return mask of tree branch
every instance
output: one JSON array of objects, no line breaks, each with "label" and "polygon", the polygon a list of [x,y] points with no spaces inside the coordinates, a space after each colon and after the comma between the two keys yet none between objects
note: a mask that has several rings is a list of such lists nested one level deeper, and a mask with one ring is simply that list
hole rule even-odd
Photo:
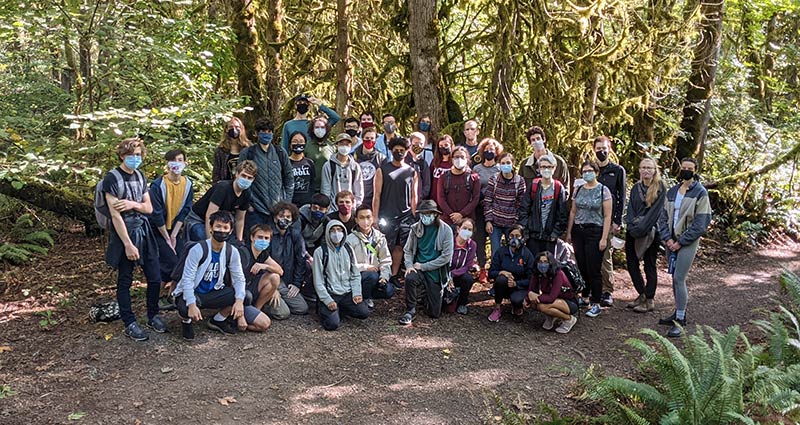
[{"label": "tree branch", "polygon": [[792,149],[777,158],[772,162],[765,165],[758,169],[741,172],[727,176],[714,182],[711,182],[705,185],[706,188],[711,189],[727,185],[759,176],[767,173],[775,169],[793,159],[800,153],[800,142],[798,142]]}]

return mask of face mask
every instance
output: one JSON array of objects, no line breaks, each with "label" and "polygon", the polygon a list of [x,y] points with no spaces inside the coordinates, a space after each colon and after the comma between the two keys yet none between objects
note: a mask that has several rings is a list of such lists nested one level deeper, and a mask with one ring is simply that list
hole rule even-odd
[{"label": "face mask", "polygon": [[258,138],[260,144],[266,145],[271,143],[273,139],[273,134],[271,133],[259,133]]},{"label": "face mask", "polygon": [[368,231],[371,226],[370,220],[364,219],[358,221],[358,226],[359,224],[360,229],[364,229],[364,230]]},{"label": "face mask", "polygon": [[127,155],[129,156],[125,156],[124,161],[125,164],[128,168],[136,170],[141,164],[142,163],[142,159],[141,155]]},{"label": "face mask", "polygon": [[317,221],[321,220],[324,216],[326,214],[322,211],[312,211],[311,214],[312,219],[316,220]]},{"label": "face mask", "polygon": [[540,169],[540,174],[543,178],[548,179],[552,178],[554,171],[553,169],[542,169],[541,171]]},{"label": "face mask", "polygon": [[485,160],[490,161],[494,160],[496,157],[496,156],[495,152],[490,151],[486,151],[485,153],[484,151],[483,157]]},{"label": "face mask", "polygon": [[376,142],[375,140],[363,140],[363,146],[367,149],[374,149]]},{"label": "face mask", "polygon": [[340,231],[332,231],[330,234],[331,241],[335,244],[337,244],[337,245],[342,241],[344,237],[344,233]]},{"label": "face mask", "polygon": [[404,158],[405,154],[405,152],[393,151],[392,153],[393,159],[398,162],[399,162]]},{"label": "face mask", "polygon": [[344,204],[340,204],[342,205],[338,205],[338,210],[340,213],[341,214],[346,216],[350,214],[352,208],[350,205]]},{"label": "face mask", "polygon": [[322,127],[315,127],[314,129],[314,133],[316,137],[321,139],[325,137],[327,133],[326,128]]},{"label": "face mask", "polygon": [[281,230],[285,230],[291,225],[292,221],[290,218],[282,217],[278,219],[276,223],[277,227]]},{"label": "face mask", "polygon": [[430,214],[422,214],[420,218],[421,221],[423,225],[427,226],[431,225],[434,221],[434,215]]},{"label": "face mask", "polygon": [[459,236],[464,240],[468,240],[472,237],[473,233],[472,231],[465,229],[461,229],[459,232]]},{"label": "face mask", "polygon": [[309,105],[304,103],[302,103],[296,105],[296,109],[300,114],[304,114],[308,112],[309,108]]},{"label": "face mask", "polygon": [[362,129],[365,129],[374,127],[374,123],[372,122],[362,122],[361,125]]},{"label": "face mask", "polygon": [[227,134],[229,138],[234,139],[238,138],[240,134],[240,130],[237,128],[230,128],[229,130],[228,128]]},{"label": "face mask", "polygon": [[604,151],[596,151],[596,156],[599,162],[605,162],[608,157],[608,152]]},{"label": "face mask", "polygon": [[254,241],[254,246],[257,251],[261,251],[265,250],[269,248],[270,242],[269,240],[262,239],[258,239]]},{"label": "face mask", "polygon": [[430,131],[431,125],[430,123],[426,122],[420,122],[419,125],[419,130],[423,132],[427,132]]},{"label": "face mask", "polygon": [[535,151],[539,151],[544,149],[544,142],[542,141],[535,141],[531,143],[531,145]]},{"label": "face mask", "polygon": [[512,237],[509,242],[509,246],[512,248],[516,249],[522,246],[522,240],[518,237]]},{"label": "face mask", "polygon": [[683,181],[688,180],[690,180],[694,178],[695,174],[693,171],[689,170],[680,170],[679,175],[679,179]]},{"label": "face mask", "polygon": [[582,174],[582,178],[588,183],[589,183],[593,182],[596,178],[596,173],[593,171],[589,171],[587,172],[583,172]]},{"label": "face mask", "polygon": [[347,134],[351,137],[353,137],[357,136],[358,132],[358,130],[354,129],[346,129],[345,132]]},{"label": "face mask", "polygon": [[421,146],[419,146],[415,145],[411,147],[412,152],[416,155],[418,155],[423,152],[424,148]]},{"label": "face mask", "polygon": [[168,167],[170,171],[171,172],[175,174],[180,175],[186,166],[185,162],[174,161],[170,161],[169,163],[168,161]]},{"label": "face mask", "polygon": [[438,149],[440,154],[443,155],[449,155],[451,152],[451,148],[449,147],[439,147]]},{"label": "face mask", "polygon": [[394,133],[396,130],[397,129],[396,124],[391,123],[387,123],[383,125],[383,126],[385,133],[394,134]]},{"label": "face mask", "polygon": [[349,146],[345,145],[341,145],[337,147],[337,153],[342,156],[347,156],[350,152],[351,148]]},{"label": "face mask", "polygon": [[509,174],[513,172],[513,165],[511,164],[501,164],[500,167],[501,172],[505,174]]},{"label": "face mask", "polygon": [[212,233],[212,238],[216,241],[221,243],[227,241],[232,232],[214,231]]},{"label": "face mask", "polygon": [[305,149],[305,145],[301,144],[297,145],[292,145],[291,149],[293,153],[297,153],[298,154],[303,153]]},{"label": "face mask", "polygon": [[453,160],[453,165],[454,163],[455,168],[461,170],[465,168],[467,164],[467,160],[464,158],[458,158]]},{"label": "face mask", "polygon": [[545,274],[549,271],[550,265],[547,263],[539,263],[538,262],[537,267],[540,273]]},{"label": "face mask", "polygon": [[241,190],[246,190],[250,188],[252,183],[252,181],[247,179],[243,177],[239,177],[237,180],[237,184]]}]

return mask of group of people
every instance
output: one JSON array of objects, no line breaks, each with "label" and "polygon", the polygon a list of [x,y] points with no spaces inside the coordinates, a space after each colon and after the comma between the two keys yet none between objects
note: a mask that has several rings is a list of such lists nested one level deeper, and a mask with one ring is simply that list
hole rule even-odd
[{"label": "group of people", "polygon": [[[679,336],[686,321],[687,292],[686,276],[712,217],[707,193],[697,177],[697,161],[683,158],[677,184],[667,190],[656,161],[646,156],[639,163],[639,178],[628,194],[625,169],[612,161],[612,139],[601,135],[593,141],[594,155],[580,164],[580,177],[572,181],[567,161],[547,148],[545,130],[534,125],[525,134],[533,153],[520,162],[493,137],[479,138],[480,128],[474,119],[464,123],[464,142],[457,145],[449,134],[431,140],[431,117],[420,116],[408,137],[399,135],[395,116],[386,113],[379,124],[371,111],[344,120],[344,132],[333,136],[330,130],[341,118],[316,98],[300,95],[294,100],[296,116],[283,124],[280,141],[275,140],[275,125],[267,119],[258,120],[250,136],[239,118],[231,118],[213,155],[212,186],[195,201],[193,182],[182,173],[189,159],[180,148],[165,153],[165,173],[149,184],[139,168],[147,153],[142,139],[124,139],[116,150],[121,165],[107,173],[99,188],[103,196],[94,205],[109,221],[110,240],[106,262],[117,269],[117,300],[127,336],[140,341],[149,338],[132,311],[130,292],[134,267],[141,266],[147,281],[147,327],[156,332],[167,331],[158,298],[166,286],[180,317],[184,339],[194,339],[193,323],[203,319],[202,310],[216,311],[207,321],[208,328],[227,334],[268,329],[272,321],[315,311],[324,330],[336,330],[344,316],[366,320],[378,299],[390,299],[403,288],[405,311],[398,322],[409,326],[420,308],[433,319],[445,311],[468,315],[469,295],[476,280],[488,284],[495,303],[488,318],[492,323],[501,320],[504,300],[510,300],[512,316],[522,316],[526,308],[544,313],[543,328],[568,334],[583,307],[587,317],[596,317],[613,304],[612,242],[624,234],[627,268],[639,297],[626,306],[641,313],[653,311],[657,280],[656,258],[662,244],[666,249],[675,298],[675,313],[659,322],[670,326],[667,336]],[[580,293],[561,267],[565,261],[574,261],[587,285]],[[312,106],[317,106],[319,114],[309,118]]]}]

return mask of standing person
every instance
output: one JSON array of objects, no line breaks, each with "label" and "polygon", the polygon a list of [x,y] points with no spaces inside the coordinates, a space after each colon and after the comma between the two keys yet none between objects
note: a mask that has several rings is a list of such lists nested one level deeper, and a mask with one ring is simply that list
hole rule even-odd
[{"label": "standing person", "polygon": [[290,148],[289,143],[291,139],[291,134],[295,132],[302,132],[308,141],[310,136],[308,114],[311,104],[315,105],[319,108],[319,112],[326,115],[326,122],[328,120],[331,128],[340,120],[340,116],[332,109],[322,103],[319,99],[305,94],[301,94],[294,99],[296,113],[294,118],[284,123],[282,131],[282,146],[287,152]]},{"label": "standing person", "polygon": [[502,236],[508,233],[511,228],[517,223],[519,214],[524,214],[524,200],[526,189],[524,178],[514,172],[514,156],[507,152],[500,155],[499,161],[500,172],[491,177],[487,183],[484,201],[485,221],[486,219],[485,230],[490,235],[492,256],[501,246]]},{"label": "standing person", "polygon": [[420,221],[412,225],[404,250],[404,259],[406,270],[406,311],[399,321],[403,325],[410,325],[414,320],[418,300],[421,300],[428,316],[435,319],[441,316],[443,288],[447,284],[453,252],[453,233],[451,227],[440,219],[441,212],[432,200],[421,201],[418,207]]},{"label": "standing person", "polygon": [[469,120],[464,123],[463,133],[465,138],[465,142],[463,146],[465,147],[469,154],[469,158],[472,163],[477,163],[481,161],[474,161],[477,152],[479,143],[478,140],[478,135],[480,131],[478,124],[476,120]]},{"label": "standing person", "polygon": [[316,178],[316,167],[313,160],[305,156],[306,142],[305,135],[301,132],[295,132],[290,135],[290,146],[291,152],[289,157],[292,168],[294,180],[294,187],[293,196],[291,202],[300,207],[307,205],[311,202],[311,197],[317,192],[317,188],[315,184]]},{"label": "standing person", "polygon": [[477,150],[474,156],[481,160],[472,162],[476,164],[471,168],[473,172],[478,175],[481,187],[480,194],[480,200],[475,210],[475,228],[473,237],[477,245],[477,256],[478,264],[482,271],[485,270],[486,262],[486,239],[491,233],[486,230],[485,200],[490,178],[495,176],[500,173],[500,167],[498,161],[503,152],[503,147],[497,140],[490,138],[485,138],[478,145]]},{"label": "standing person", "polygon": [[527,246],[533,252],[547,251],[555,254],[557,240],[566,232],[569,216],[569,209],[566,198],[566,190],[560,182],[552,177],[557,163],[554,157],[546,154],[538,159],[538,171],[541,176],[533,179],[530,187],[522,199],[522,206],[520,212],[520,223],[525,227],[528,238]]},{"label": "standing person", "polygon": [[378,133],[373,129],[368,129],[363,132],[361,145],[356,147],[351,156],[359,166],[361,170],[363,185],[364,189],[362,205],[372,206],[374,190],[374,179],[377,171],[386,159],[386,156],[375,150],[375,141]]},{"label": "standing person", "polygon": [[457,230],[454,241],[454,249],[450,267],[453,286],[459,289],[459,294],[455,304],[455,311],[459,314],[465,315],[468,314],[468,308],[469,294],[474,283],[473,274],[478,267],[477,260],[477,244],[472,238],[473,233],[475,226],[475,222],[469,218],[465,218]]},{"label": "standing person", "polygon": [[397,132],[397,125],[395,116],[389,113],[383,115],[382,120],[382,127],[385,132],[377,137],[376,144],[376,149],[385,156],[389,158],[390,154],[388,144],[393,138],[401,136]]},{"label": "standing person", "polygon": [[[278,289],[283,300],[289,308],[290,313],[296,315],[304,315],[308,313],[308,306],[300,291],[303,285],[307,266],[305,245],[299,229],[291,224],[297,221],[299,214],[297,207],[293,204],[283,201],[275,205],[273,210],[274,220],[273,234],[271,241],[271,257],[283,268],[283,274]],[[281,318],[272,314],[277,319]]]},{"label": "standing person", "polygon": [[[545,315],[545,320],[542,326],[544,330],[552,330],[559,321],[559,326],[554,330],[558,333],[567,334],[577,322],[578,305],[575,301],[576,296],[572,287],[564,272],[560,268],[552,252],[544,251],[536,255],[536,267],[531,284],[531,291],[527,295],[527,303],[534,306],[537,310]],[[542,294],[537,294],[532,289],[538,287]]]},{"label": "standing person", "polygon": [[344,132],[356,139],[357,143],[361,143],[362,131],[359,120],[353,117],[349,117],[344,120]]},{"label": "standing person", "polygon": [[468,152],[464,147],[460,146],[453,151],[453,166],[440,178],[437,195],[438,203],[444,213],[443,220],[452,225],[458,225],[464,217],[475,219],[475,210],[480,201],[481,184],[479,176],[471,171],[468,165]]},{"label": "standing person", "polygon": [[375,128],[375,116],[373,112],[369,111],[363,111],[359,117],[360,123],[360,127],[362,131],[368,128]]},{"label": "standing person", "polygon": [[681,327],[686,326],[686,309],[688,302],[687,276],[697,252],[700,239],[706,232],[711,221],[711,208],[706,188],[698,181],[697,170],[697,161],[693,158],[684,158],[681,162],[681,169],[678,176],[679,183],[667,191],[664,208],[659,217],[658,225],[660,236],[667,249],[672,277],[675,302],[675,310],[671,316],[660,320],[659,324],[672,326],[667,333],[667,337],[679,337],[682,333]]},{"label": "standing person", "polygon": [[221,180],[231,180],[236,173],[236,169],[240,152],[251,145],[251,143],[246,134],[246,130],[241,120],[236,117],[232,117],[226,124],[219,144],[214,153],[214,157],[212,163],[212,185]]},{"label": "standing person", "polygon": [[410,148],[408,153],[405,158],[405,162],[412,166],[417,173],[418,179],[418,183],[416,193],[418,201],[429,199],[431,191],[431,175],[429,165],[433,158],[432,150],[426,147],[426,136],[419,132],[414,132],[409,137]]},{"label": "standing person", "polygon": [[354,208],[360,205],[364,198],[364,186],[363,175],[360,166],[349,154],[352,148],[352,138],[345,133],[341,133],[336,137],[337,154],[324,163],[321,171],[322,175],[320,192],[334,199],[339,192],[346,191],[353,193],[354,197]]},{"label": "standing person", "polygon": [[534,152],[521,164],[520,173],[526,181],[526,185],[530,188],[531,182],[534,178],[541,177],[538,171],[538,159],[545,155],[551,155],[556,161],[553,178],[561,182],[562,186],[569,192],[571,187],[570,176],[566,161],[560,156],[555,154],[546,148],[546,138],[544,130],[540,127],[534,126],[526,131],[526,138],[529,142]]},{"label": "standing person", "polygon": [[[638,295],[637,299],[626,306],[639,314],[654,310],[654,299],[657,283],[657,267],[656,262],[660,244],[660,238],[657,234],[658,219],[664,207],[666,188],[662,182],[657,164],[652,158],[643,158],[639,164],[640,179],[631,190],[626,217],[626,242],[625,247],[627,269]],[[642,276],[639,264],[643,259],[646,283]]]},{"label": "standing person", "polygon": [[305,156],[313,161],[315,165],[315,179],[314,184],[316,188],[321,188],[322,170],[323,165],[330,160],[329,159],[335,155],[337,150],[335,146],[329,142],[329,138],[331,127],[327,118],[323,116],[319,116],[310,122],[308,131],[309,135],[307,139],[311,141],[306,145]]},{"label": "standing person", "polygon": [[604,254],[602,267],[603,291],[600,305],[609,307],[613,305],[612,295],[614,288],[614,281],[611,240],[614,235],[618,235],[621,229],[622,219],[625,206],[625,199],[627,192],[627,186],[626,173],[623,167],[610,161],[609,157],[612,150],[611,139],[606,136],[599,136],[594,140],[593,145],[600,169],[597,180],[609,189],[612,195],[612,218],[611,231],[608,236],[607,248]]},{"label": "standing person", "polygon": [[384,162],[378,170],[375,177],[375,194],[373,199],[372,210],[377,212],[378,225],[382,232],[386,236],[387,244],[391,252],[392,259],[390,283],[396,287],[400,286],[400,269],[403,256],[403,248],[406,244],[418,202],[417,189],[419,182],[419,176],[413,167],[405,162],[409,144],[407,140],[399,136],[390,141],[389,148],[392,156],[390,161]]},{"label": "standing person", "polygon": [[487,320],[497,323],[501,317],[501,307],[504,299],[509,299],[512,305],[512,314],[517,317],[521,317],[523,313],[523,305],[529,292],[530,282],[535,266],[535,260],[533,255],[524,244],[522,226],[513,225],[507,235],[508,247],[500,249],[493,255],[489,272],[490,279],[494,279],[494,297],[495,305]]},{"label": "standing person", "polygon": [[186,219],[185,223],[188,239],[192,241],[200,241],[205,240],[211,236],[210,215],[219,210],[228,211],[235,215],[234,234],[237,240],[243,242],[246,212],[250,206],[250,188],[257,173],[257,167],[253,161],[243,160],[238,163],[236,170],[235,179],[231,181],[227,180],[220,181],[213,185],[192,207]]},{"label": "standing person", "polygon": [[258,140],[257,146],[252,146],[242,151],[241,155],[242,159],[254,161],[261,172],[256,176],[251,189],[251,204],[252,210],[248,211],[246,219],[246,228],[250,229],[253,225],[261,223],[268,223],[272,222],[271,210],[278,202],[285,201],[289,202],[293,199],[294,189],[294,178],[292,165],[286,150],[272,143],[274,126],[271,121],[265,118],[260,118],[255,124]]},{"label": "standing person", "polygon": [[608,235],[610,231],[612,215],[612,196],[608,188],[598,182],[597,177],[600,168],[595,161],[585,161],[582,166],[582,177],[586,183],[577,188],[572,203],[567,228],[567,242],[573,242],[578,267],[591,292],[591,308],[585,313],[589,317],[596,317],[601,313],[600,302],[602,294],[602,277],[601,270],[603,254],[607,247]]},{"label": "standing person", "polygon": [[[417,123],[417,132],[423,135],[423,140],[429,140],[430,138],[432,126],[432,120],[429,114],[423,114],[418,117]],[[430,151],[432,155],[432,150],[430,150]]]},{"label": "standing person", "polygon": [[102,182],[101,187],[111,221],[110,239],[105,255],[106,264],[117,270],[117,287],[116,294],[125,335],[136,341],[146,341],[149,337],[148,333],[139,327],[132,309],[130,290],[133,279],[133,270],[137,265],[141,267],[147,280],[147,327],[159,333],[166,332],[166,326],[160,316],[158,303],[161,280],[159,261],[158,243],[146,217],[153,210],[146,180],[142,172],[138,169],[147,153],[144,144],[139,138],[129,138],[119,142],[116,152],[121,164],[107,173]]},{"label": "standing person", "polygon": [[361,275],[362,293],[365,298],[365,303],[369,309],[374,309],[373,299],[390,299],[394,293],[394,286],[390,283],[392,258],[384,235],[377,229],[373,227],[374,222],[371,208],[363,204],[356,211],[356,219],[357,225],[353,231],[347,236],[346,240],[352,250],[356,264]]},{"label": "standing person", "polygon": [[437,204],[439,204],[438,192],[439,180],[445,172],[449,171],[452,167],[451,155],[453,150],[454,144],[453,139],[448,135],[442,135],[436,143],[436,150],[434,153],[434,158],[430,168],[431,174],[431,185],[430,198]]}]

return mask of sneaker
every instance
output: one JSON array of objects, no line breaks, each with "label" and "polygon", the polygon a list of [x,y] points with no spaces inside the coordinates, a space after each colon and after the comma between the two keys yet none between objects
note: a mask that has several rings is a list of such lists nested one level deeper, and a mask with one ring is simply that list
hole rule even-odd
[{"label": "sneaker", "polygon": [[159,311],[172,311],[178,309],[174,301],[174,297],[171,295],[159,298]]},{"label": "sneaker", "polygon": [[676,318],[676,313],[674,310],[673,313],[668,317],[659,319],[659,325],[673,325],[673,322]]},{"label": "sneaker", "polygon": [[227,320],[217,321],[212,318],[208,321],[207,328],[218,331],[224,334],[235,334],[237,331],[236,327],[235,327],[229,322]]},{"label": "sneaker", "polygon": [[631,302],[626,305],[626,309],[633,309],[643,304],[646,300],[645,294],[641,294],[635,299]]},{"label": "sneaker", "polygon": [[491,311],[493,312],[489,315],[488,320],[492,322],[499,322],[502,313],[500,307],[496,307]]},{"label": "sneaker", "polygon": [[681,320],[676,318],[671,329],[667,332],[666,336],[671,338],[680,337],[682,334],[682,328],[686,326],[686,322],[685,319]]},{"label": "sneaker", "polygon": [[185,340],[190,341],[194,340],[195,336],[194,328],[192,322],[184,323],[182,320],[181,324],[182,330],[182,336]]},{"label": "sneaker", "polygon": [[586,316],[591,317],[593,318],[598,316],[601,314],[601,310],[600,305],[595,303],[596,304],[592,304],[590,309],[585,313]]},{"label": "sneaker", "polygon": [[142,329],[140,327],[137,322],[133,322],[127,326],[124,331],[124,334],[130,338],[135,341],[145,341],[149,339],[148,333]]},{"label": "sneaker", "polygon": [[589,304],[583,296],[578,296],[576,302],[579,308],[584,308],[588,306],[589,306]]},{"label": "sneaker", "polygon": [[548,330],[548,331],[553,329],[554,325],[554,317],[545,315],[547,316],[542,326],[543,329]]},{"label": "sneaker", "polygon": [[404,287],[404,284],[401,283],[400,278],[396,275],[390,277],[389,282],[390,283],[396,288],[399,289]]},{"label": "sneaker", "polygon": [[560,334],[565,334],[569,332],[577,322],[577,316],[573,315],[572,315],[569,320],[565,321],[564,321],[557,327],[555,331]]},{"label": "sneaker", "polygon": [[399,324],[406,326],[412,324],[414,317],[413,313],[409,312],[406,312],[399,320]]},{"label": "sneaker", "polygon": [[167,331],[167,327],[162,318],[158,315],[156,315],[147,322],[146,326],[154,331],[158,333],[164,333]]},{"label": "sneaker", "polygon": [[374,309],[375,305],[374,306],[374,301],[371,299],[365,299],[365,303],[367,307],[371,310],[372,309]]},{"label": "sneaker", "polygon": [[465,305],[459,305],[456,310],[457,313],[463,315],[467,315],[468,313],[468,307]]},{"label": "sneaker", "polygon": [[600,302],[600,305],[604,307],[612,307],[613,305],[613,299],[611,294],[607,292],[606,292],[602,294]]}]

